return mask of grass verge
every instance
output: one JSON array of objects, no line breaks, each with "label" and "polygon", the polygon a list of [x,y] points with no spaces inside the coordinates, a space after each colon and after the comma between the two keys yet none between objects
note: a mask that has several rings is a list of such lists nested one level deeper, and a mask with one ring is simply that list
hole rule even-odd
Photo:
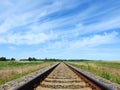
[{"label": "grass verge", "polygon": [[25,62],[21,61],[23,62],[19,61],[21,62],[17,61],[12,61],[14,62],[9,61],[7,62],[1,61],[0,64],[0,86],[1,84],[5,84],[5,83],[14,79],[19,78],[23,76],[33,72],[49,66],[55,63],[56,62],[52,62],[46,61],[47,62],[41,61],[34,62],[36,61],[29,62]]},{"label": "grass verge", "polygon": [[120,62],[106,61],[83,61],[81,62],[67,62],[70,64],[76,67],[86,71],[94,74],[102,77],[116,83],[120,84]]}]

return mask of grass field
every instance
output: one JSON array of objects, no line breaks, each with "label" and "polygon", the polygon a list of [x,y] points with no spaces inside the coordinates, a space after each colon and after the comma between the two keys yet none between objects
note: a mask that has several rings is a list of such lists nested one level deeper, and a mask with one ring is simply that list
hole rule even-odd
[{"label": "grass field", "polygon": [[[46,61],[30,61],[32,62],[26,61],[6,61],[8,62],[1,61],[0,64],[0,85],[17,78],[21,77],[30,73],[38,70],[49,66],[55,63],[56,62]],[[113,82],[120,84],[120,62],[114,61],[70,61],[66,62],[76,67],[89,72],[102,77],[107,79]]]},{"label": "grass field", "polygon": [[76,67],[89,72],[102,77],[107,79],[113,82],[120,84],[120,62],[114,61],[84,61],[78,62],[80,61],[76,62],[78,61],[75,61],[71,62],[67,62],[70,64]]},{"label": "grass field", "polygon": [[12,61],[14,62],[9,61],[5,62],[7,61],[1,61],[0,64],[0,85],[12,80],[23,76],[30,73],[46,67],[51,65],[55,63],[56,62],[53,62],[45,61],[46,62],[42,61],[33,62],[31,61],[32,62],[27,62],[23,61],[25,62],[21,61]]}]

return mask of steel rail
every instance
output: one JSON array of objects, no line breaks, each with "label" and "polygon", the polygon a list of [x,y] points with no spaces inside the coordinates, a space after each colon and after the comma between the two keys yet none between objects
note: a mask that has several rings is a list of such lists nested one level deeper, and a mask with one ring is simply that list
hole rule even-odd
[{"label": "steel rail", "polygon": [[52,70],[59,65],[59,64],[60,63],[56,64],[47,69],[39,75],[31,80],[21,85],[14,89],[12,90],[34,90],[35,87],[39,85],[39,83],[47,77],[49,73],[51,73]]},{"label": "steel rail", "polygon": [[78,76],[80,74],[81,75],[89,81],[94,84],[102,90],[115,90],[113,88],[107,85],[100,81],[99,81],[96,79],[83,72],[77,68],[69,64],[64,63],[66,64],[66,65],[74,71],[78,73]]}]

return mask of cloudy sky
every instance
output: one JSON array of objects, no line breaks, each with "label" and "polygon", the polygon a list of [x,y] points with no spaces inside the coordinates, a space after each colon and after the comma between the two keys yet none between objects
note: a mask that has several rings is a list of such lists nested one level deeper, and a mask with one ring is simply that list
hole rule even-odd
[{"label": "cloudy sky", "polygon": [[96,59],[101,60],[99,59],[114,60],[120,60],[120,0],[0,0],[0,56],[4,56],[8,58],[14,57],[19,59],[22,58],[34,57],[39,58],[50,58],[75,59],[83,58],[84,59]]}]

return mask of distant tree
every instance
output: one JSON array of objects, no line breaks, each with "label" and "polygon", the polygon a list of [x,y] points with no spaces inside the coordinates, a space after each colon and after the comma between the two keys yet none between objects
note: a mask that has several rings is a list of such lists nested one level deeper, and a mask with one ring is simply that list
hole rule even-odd
[{"label": "distant tree", "polygon": [[30,57],[29,56],[28,61],[32,61],[32,58]]},{"label": "distant tree", "polygon": [[0,57],[0,61],[7,61],[6,57]]},{"label": "distant tree", "polygon": [[29,61],[37,61],[37,59],[33,57],[34,58],[29,57],[28,60]]},{"label": "distant tree", "polygon": [[45,58],[44,60],[47,61],[49,59]]},{"label": "distant tree", "polygon": [[37,61],[37,59],[33,57],[33,59],[32,57],[33,61]]},{"label": "distant tree", "polygon": [[11,58],[11,61],[15,61],[15,58]]}]

